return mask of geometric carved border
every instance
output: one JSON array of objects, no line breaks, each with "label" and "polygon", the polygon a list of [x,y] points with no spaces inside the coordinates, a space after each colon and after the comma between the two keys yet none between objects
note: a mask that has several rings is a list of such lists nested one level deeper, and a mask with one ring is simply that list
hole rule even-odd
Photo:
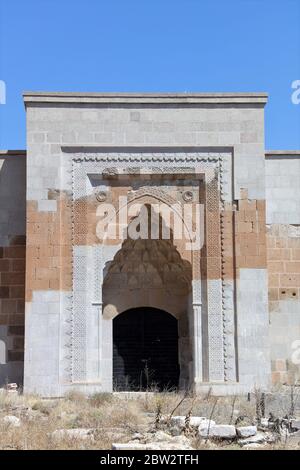
[{"label": "geometric carved border", "polygon": [[[142,153],[110,152],[108,148],[106,152],[73,153],[72,158],[72,200],[75,205],[77,199],[86,195],[87,173],[99,174],[108,169],[112,172],[125,171],[134,164],[144,171],[152,171],[156,173],[184,172],[189,173],[194,172],[204,174],[207,182],[206,209],[223,211],[225,201],[232,202],[231,186],[232,168],[231,153],[183,152],[157,152]],[[235,381],[235,355],[234,346],[235,342],[234,319],[234,284],[224,280],[222,274],[222,250],[221,248],[220,265],[221,279],[207,284],[207,308],[209,343],[209,381]],[[89,281],[86,269],[87,261],[83,255],[78,257],[73,250],[73,273],[72,317],[68,324],[71,348],[70,360],[71,376],[71,382],[84,381],[86,377],[86,367],[85,346],[86,342],[85,315],[93,301],[101,302],[101,279],[96,279],[101,263],[101,247],[97,247],[95,251],[94,288],[94,299],[88,298],[87,294]],[[193,304],[202,304],[201,289],[198,282],[193,289]],[[73,218],[71,227],[73,242],[75,222]],[[163,167],[155,167],[155,163],[165,163],[169,166]],[[220,216],[219,220],[220,224],[221,242],[222,244],[222,225]],[[88,299],[86,305],[84,299]]]}]

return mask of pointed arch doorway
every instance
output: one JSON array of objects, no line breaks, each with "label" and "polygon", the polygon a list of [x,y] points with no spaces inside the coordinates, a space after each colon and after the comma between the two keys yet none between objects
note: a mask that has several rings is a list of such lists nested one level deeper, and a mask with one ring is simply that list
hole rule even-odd
[{"label": "pointed arch doorway", "polygon": [[[108,262],[103,274],[102,294],[103,304],[103,315],[102,320],[104,341],[106,345],[104,352],[107,356],[108,369],[111,374],[107,376],[115,390],[145,390],[153,386],[159,389],[188,388],[192,380],[192,345],[190,333],[192,292],[192,268],[190,260],[190,253],[180,252],[174,242],[172,231],[168,240],[163,237],[164,220],[159,216],[158,223],[158,238],[126,238],[112,260]],[[149,213],[147,209],[147,217],[140,224],[149,224]],[[130,355],[134,367],[130,367]],[[137,346],[128,346],[129,342]],[[171,345],[169,351],[167,344]]]},{"label": "pointed arch doorway", "polygon": [[179,374],[178,347],[178,322],[175,317],[163,310],[149,307],[141,307],[127,310],[114,318],[113,323],[113,381],[114,389],[120,391],[128,390],[137,391],[143,391],[151,389],[166,390],[178,388]]}]

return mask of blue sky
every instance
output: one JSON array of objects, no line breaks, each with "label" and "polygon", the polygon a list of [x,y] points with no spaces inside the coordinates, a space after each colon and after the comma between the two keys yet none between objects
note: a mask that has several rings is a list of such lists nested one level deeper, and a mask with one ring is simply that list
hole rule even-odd
[{"label": "blue sky", "polygon": [[22,90],[66,91],[186,91],[190,92],[225,91],[268,91],[270,96],[266,110],[266,149],[300,149],[300,106],[291,102],[291,83],[295,80],[300,80],[300,0],[84,0],[0,0],[0,79],[6,83],[7,94],[5,106],[0,104],[0,148],[25,148],[25,114],[22,99]]}]

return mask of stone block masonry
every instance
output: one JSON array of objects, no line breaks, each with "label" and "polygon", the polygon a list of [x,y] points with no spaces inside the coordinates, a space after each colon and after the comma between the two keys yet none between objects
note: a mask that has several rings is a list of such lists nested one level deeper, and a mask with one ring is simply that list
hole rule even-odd
[{"label": "stone block masonry", "polygon": [[266,155],[266,178],[267,212],[266,220],[267,226],[267,245],[270,325],[271,345],[272,380],[274,384],[282,383],[295,384],[300,378],[300,151],[268,151]]},{"label": "stone block masonry", "polygon": [[269,294],[269,305],[271,328],[271,334],[272,342],[271,346],[272,368],[272,379],[274,383],[282,383],[293,384],[300,378],[299,363],[299,354],[298,352],[300,344],[300,233],[300,226],[296,225],[278,224],[273,224],[268,227],[267,233]]},{"label": "stone block masonry", "polygon": [[[26,252],[27,256],[26,285],[26,301],[31,302],[33,291],[60,290],[70,290],[72,285],[71,272],[72,266],[72,249],[71,234],[69,230],[71,213],[71,203],[66,194],[56,192],[54,196],[60,199],[57,201],[52,199],[46,202],[55,202],[57,210],[53,211],[38,210],[38,205],[36,201],[29,201],[27,204],[27,243]],[[63,225],[60,224],[62,219]]]},{"label": "stone block masonry", "polygon": [[241,193],[241,198],[237,204],[237,210],[235,214],[235,231],[236,235],[235,240],[236,264],[238,268],[257,268],[266,269],[267,264],[266,257],[266,236],[265,213],[265,200],[252,200],[248,199],[248,191],[242,188]]},{"label": "stone block masonry", "polygon": [[0,154],[0,283],[0,386],[8,382],[15,382],[22,386],[23,378],[24,349],[25,301],[25,277],[26,237],[25,233],[26,163],[26,153],[19,151],[2,152]]},{"label": "stone block masonry", "polygon": [[281,300],[299,300],[300,296],[300,229],[296,226],[288,225],[272,224],[268,229],[267,241],[268,253],[269,294],[269,298],[270,302],[277,302]]},{"label": "stone block masonry", "polygon": [[8,363],[15,362],[23,362],[24,358],[24,315],[25,305],[24,301],[25,289],[25,236],[19,236],[13,238],[10,245],[5,247],[0,248],[0,325],[7,328],[6,358]]}]

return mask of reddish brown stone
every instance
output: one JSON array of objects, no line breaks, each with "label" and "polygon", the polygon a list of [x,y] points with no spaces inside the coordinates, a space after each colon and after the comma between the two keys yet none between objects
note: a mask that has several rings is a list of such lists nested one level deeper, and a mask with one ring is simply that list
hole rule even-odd
[{"label": "reddish brown stone", "polygon": [[25,252],[26,248],[25,246],[21,246],[15,245],[17,246],[12,246],[4,247],[4,257],[7,258],[24,258],[25,256]]},{"label": "reddish brown stone", "polygon": [[8,314],[4,314],[0,313],[0,325],[7,325],[8,323]]},{"label": "reddish brown stone", "polygon": [[0,299],[4,299],[9,297],[9,287],[7,286],[0,286]]},{"label": "reddish brown stone", "polygon": [[2,313],[6,313],[9,314],[13,313],[17,313],[17,302],[16,300],[6,299],[4,300],[2,300],[2,308],[1,306]]},{"label": "reddish brown stone", "polygon": [[23,300],[17,300],[17,309],[16,313],[24,313],[25,309],[25,301]]},{"label": "reddish brown stone", "polygon": [[25,317],[24,319],[24,314],[10,314],[9,317],[9,324],[12,325],[24,325]]},{"label": "reddish brown stone", "polygon": [[11,270],[14,272],[25,272],[25,259],[13,259],[11,262]]},{"label": "reddish brown stone", "polygon": [[9,259],[0,259],[0,274],[1,272],[5,272],[9,271],[10,266],[10,262]]},{"label": "reddish brown stone", "polygon": [[23,285],[24,283],[24,273],[15,273],[9,272],[7,273],[2,273],[1,276],[1,283],[5,285],[11,286],[12,285]]},{"label": "reddish brown stone", "polygon": [[18,286],[11,286],[9,289],[9,297],[13,299],[24,299],[25,293],[25,287],[24,285],[20,285]]}]

